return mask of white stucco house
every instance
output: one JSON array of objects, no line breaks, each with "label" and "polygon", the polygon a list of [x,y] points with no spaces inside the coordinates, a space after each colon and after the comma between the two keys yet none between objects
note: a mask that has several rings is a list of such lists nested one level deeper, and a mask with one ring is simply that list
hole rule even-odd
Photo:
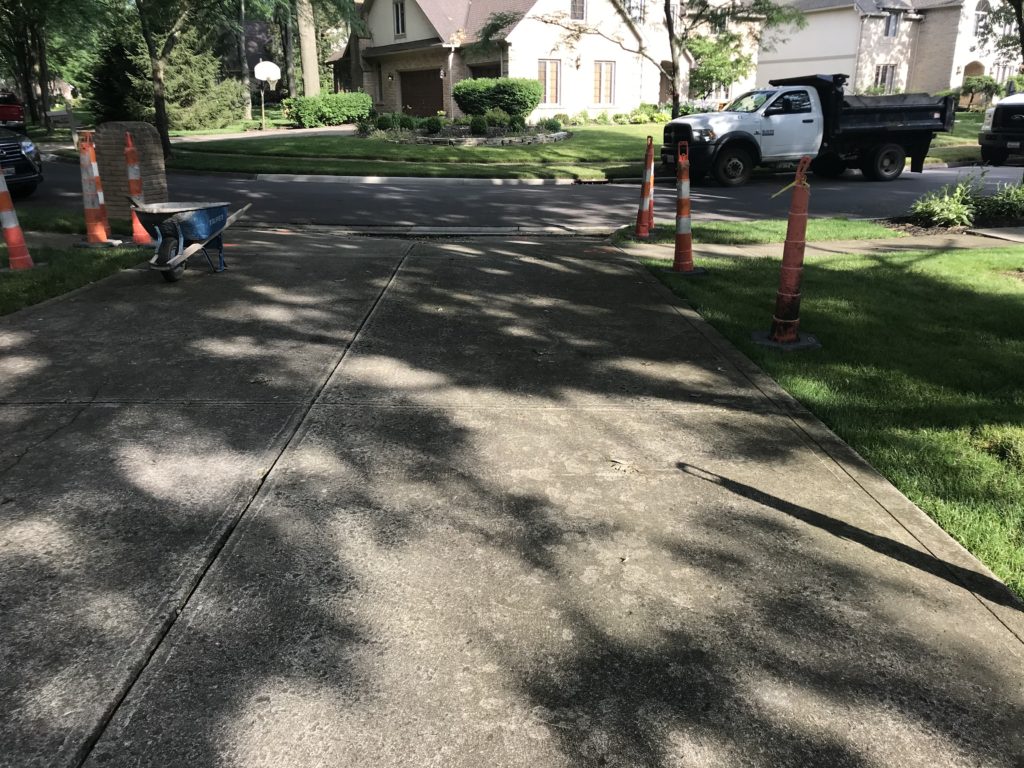
[{"label": "white stucco house", "polygon": [[[562,113],[574,114],[586,109],[591,114],[629,112],[642,103],[663,103],[669,99],[669,90],[660,69],[645,58],[624,49],[613,40],[621,40],[635,48],[635,38],[607,0],[366,0],[362,8],[369,36],[353,37],[338,62],[340,87],[363,90],[372,95],[377,111],[432,115],[442,110],[451,117],[461,114],[452,97],[452,85],[467,77],[515,77],[539,79],[544,88],[543,100],[531,120]],[[663,6],[659,0],[632,0],[626,4],[646,40],[648,53],[661,62],[669,59],[668,40],[660,18]],[[495,13],[512,13],[519,17],[488,50],[476,48],[481,29]],[[603,34],[584,34],[575,45],[566,43],[566,30],[544,20],[559,15],[567,22],[582,22]],[[753,73],[729,90],[738,93],[753,87]]]},{"label": "white stucco house", "polygon": [[782,43],[775,42],[770,32],[759,53],[756,83],[761,87],[773,79],[818,73],[842,73],[850,75],[848,89],[853,92],[863,92],[873,89],[889,92],[934,92],[959,87],[966,76],[986,74],[1001,82],[1017,71],[1017,64],[1000,60],[978,37],[979,28],[990,10],[989,0],[796,0],[792,4],[804,12],[807,23],[805,29],[782,29],[776,34],[787,39]]}]

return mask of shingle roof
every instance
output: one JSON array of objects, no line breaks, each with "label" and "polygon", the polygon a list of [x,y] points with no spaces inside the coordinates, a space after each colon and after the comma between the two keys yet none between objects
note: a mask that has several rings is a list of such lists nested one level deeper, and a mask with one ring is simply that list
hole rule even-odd
[{"label": "shingle roof", "polygon": [[[471,42],[475,41],[481,28],[485,25],[492,14],[499,12],[517,13],[524,15],[530,11],[536,3],[536,0],[414,0],[437,32],[442,41],[449,41],[459,32],[463,42]],[[373,4],[373,0],[368,0],[364,5],[364,14],[368,13]]]},{"label": "shingle roof", "polygon": [[808,12],[846,8],[856,9],[860,14],[879,14],[889,10],[899,10],[910,11],[941,7],[955,7],[963,4],[963,0],[795,0],[790,4],[801,11]]}]

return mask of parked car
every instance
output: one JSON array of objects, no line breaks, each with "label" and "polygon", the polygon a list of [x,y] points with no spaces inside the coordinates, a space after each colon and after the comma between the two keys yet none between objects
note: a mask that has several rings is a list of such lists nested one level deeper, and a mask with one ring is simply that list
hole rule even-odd
[{"label": "parked car", "polygon": [[4,128],[0,128],[0,165],[7,185],[12,195],[22,197],[30,195],[43,180],[41,155],[33,142],[23,134]]},{"label": "parked car", "polygon": [[0,92],[0,126],[10,128],[25,130],[25,112],[23,104],[15,94],[8,92]]},{"label": "parked car", "polygon": [[842,90],[848,76],[839,74],[772,80],[771,86],[746,93],[720,112],[682,116],[665,125],[661,158],[664,163],[674,165],[678,141],[688,141],[692,178],[699,178],[710,171],[722,185],[733,186],[747,182],[755,165],[785,165],[807,155],[815,159],[811,169],[818,175],[837,178],[849,168],[859,168],[868,179],[890,181],[902,175],[907,157],[911,158],[911,171],[920,172],[935,132],[952,130],[954,115],[954,98],[912,94],[885,96],[846,96]]},{"label": "parked car", "polygon": [[987,109],[979,135],[982,161],[997,166],[1004,163],[1012,155],[1024,156],[1024,94],[1016,94],[1003,99],[995,106]]}]

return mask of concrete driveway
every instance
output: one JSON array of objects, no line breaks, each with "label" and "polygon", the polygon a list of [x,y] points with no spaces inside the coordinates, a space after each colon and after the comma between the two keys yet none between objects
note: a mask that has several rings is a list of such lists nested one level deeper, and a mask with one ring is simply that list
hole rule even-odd
[{"label": "concrete driveway", "polygon": [[227,274],[191,271],[173,286],[144,270],[127,271],[73,295],[0,320],[0,766],[773,766],[1019,766],[1024,758],[1024,613],[1005,587],[625,255],[595,240],[394,241],[248,234],[230,250]]}]

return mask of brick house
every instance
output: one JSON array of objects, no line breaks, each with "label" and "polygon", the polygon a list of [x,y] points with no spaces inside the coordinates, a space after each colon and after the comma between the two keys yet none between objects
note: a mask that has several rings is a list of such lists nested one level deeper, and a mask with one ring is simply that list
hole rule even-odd
[{"label": "brick house", "polygon": [[[469,77],[515,77],[540,79],[544,89],[543,101],[530,118],[534,120],[560,113],[574,114],[586,109],[590,114],[630,112],[640,104],[666,102],[668,89],[661,72],[653,63],[624,49],[604,36],[634,42],[630,32],[607,0],[366,0],[362,7],[369,37],[353,38],[335,62],[337,87],[363,90],[372,95],[378,112],[402,111],[417,115],[433,115],[441,110],[451,117],[461,114],[451,95],[454,83]],[[658,20],[660,4],[635,0],[626,4],[646,38],[648,50],[659,60],[669,59],[667,36]],[[494,13],[514,13],[522,17],[486,50],[478,46],[480,30]],[[565,30],[540,19],[561,13],[567,21],[582,21],[604,33],[584,35],[575,46],[564,43]],[[753,75],[730,89],[738,92],[753,86]]]},{"label": "brick house", "polygon": [[849,90],[861,93],[875,88],[887,92],[934,92],[959,87],[966,76],[986,74],[1001,82],[1017,71],[1017,65],[1000,60],[978,37],[979,26],[990,10],[989,0],[795,0],[794,5],[805,13],[807,25],[803,30],[788,29],[779,31],[787,42],[774,45],[770,35],[758,55],[757,86],[767,85],[771,79],[818,73],[844,73],[850,75]]}]

